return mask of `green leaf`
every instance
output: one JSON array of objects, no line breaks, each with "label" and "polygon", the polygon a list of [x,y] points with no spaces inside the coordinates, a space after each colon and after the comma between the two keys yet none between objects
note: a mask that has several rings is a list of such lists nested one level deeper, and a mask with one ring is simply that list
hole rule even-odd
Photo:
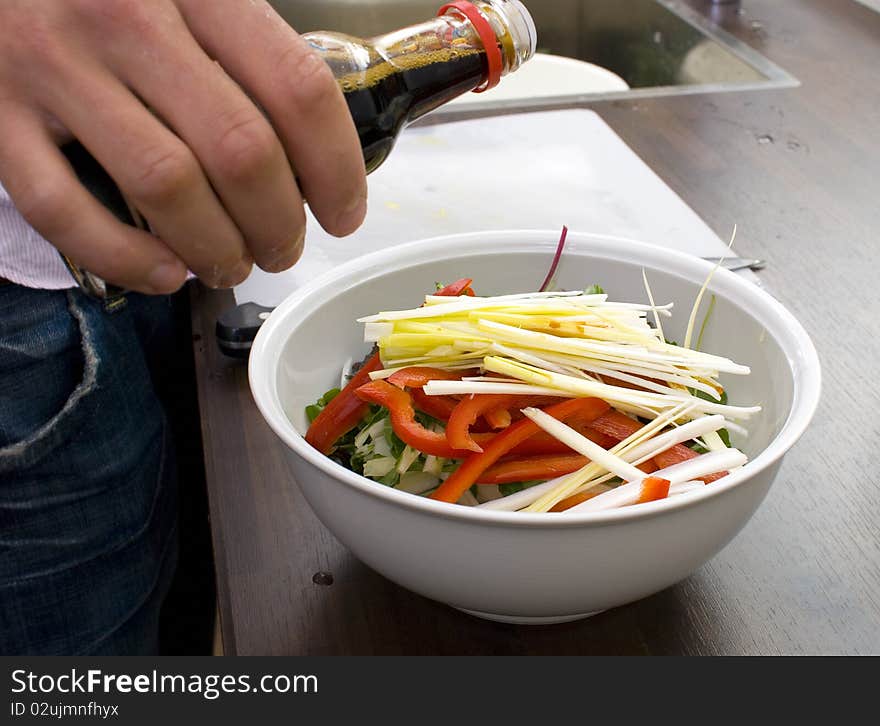
[{"label": "green leaf", "polygon": [[307,417],[310,424],[315,420],[320,413],[322,409],[322,407],[316,404],[312,404],[305,407],[305,412]]},{"label": "green leaf", "polygon": [[376,481],[390,487],[395,487],[399,482],[400,474],[394,469],[387,474]]},{"label": "green leaf", "polygon": [[707,393],[703,391],[692,388],[688,388],[688,392],[692,395],[703,400],[724,405],[728,404],[728,397],[726,391],[722,390],[720,394],[720,400],[717,400]]},{"label": "green leaf", "polygon": [[597,284],[593,284],[584,289],[584,294],[586,295],[601,294],[605,294],[605,290],[601,286]]},{"label": "green leaf", "polygon": [[394,432],[391,423],[390,415],[386,420],[383,431],[384,437],[390,448],[394,458],[399,459],[406,445]]},{"label": "green leaf", "polygon": [[319,399],[319,403],[321,403],[325,406],[332,400],[341,392],[341,388],[334,388],[329,390]]},{"label": "green leaf", "polygon": [[312,423],[331,400],[337,396],[340,392],[340,388],[334,388],[325,392],[316,402],[305,407],[305,412],[310,424]]},{"label": "green leaf", "polygon": [[[727,448],[731,448],[730,436],[727,429],[722,428],[717,431],[718,434],[724,444]],[[689,445],[691,449],[700,454],[708,453],[710,450],[698,443],[694,442]]]}]

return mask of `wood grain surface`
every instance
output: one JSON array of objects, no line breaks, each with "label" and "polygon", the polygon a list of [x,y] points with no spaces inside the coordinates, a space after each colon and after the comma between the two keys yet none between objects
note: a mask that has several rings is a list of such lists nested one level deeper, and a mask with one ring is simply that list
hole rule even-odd
[{"label": "wood grain surface", "polygon": [[484,622],[403,590],[356,561],[315,518],[293,482],[277,441],[251,401],[245,366],[220,355],[212,339],[215,316],[233,303],[231,293],[193,288],[193,327],[224,652],[228,654],[880,654],[880,432],[880,284],[880,14],[850,0],[757,0],[726,6],[689,2],[799,79],[799,88],[597,103],[590,106],[723,238],[738,224],[737,252],[766,259],[770,265],[759,274],[765,286],[799,317],[815,341],[823,366],[823,397],[812,426],[786,458],[770,494],[748,525],[726,549],[685,581],[645,600],[572,624],[526,627]]}]

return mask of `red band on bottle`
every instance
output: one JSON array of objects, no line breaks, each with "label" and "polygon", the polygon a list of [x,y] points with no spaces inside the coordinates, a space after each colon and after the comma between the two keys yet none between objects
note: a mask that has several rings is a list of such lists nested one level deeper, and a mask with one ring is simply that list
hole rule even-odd
[{"label": "red band on bottle", "polygon": [[490,23],[473,3],[466,0],[455,0],[442,6],[436,15],[441,16],[446,14],[451,10],[455,10],[464,16],[471,24],[477,32],[484,47],[486,53],[488,68],[486,82],[474,90],[477,94],[496,86],[500,80],[503,66],[502,55],[497,43],[497,37]]}]

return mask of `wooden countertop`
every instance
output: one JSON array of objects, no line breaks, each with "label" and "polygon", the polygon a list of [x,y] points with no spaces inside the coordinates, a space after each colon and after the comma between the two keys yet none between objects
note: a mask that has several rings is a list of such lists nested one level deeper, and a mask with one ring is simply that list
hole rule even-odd
[{"label": "wooden countertop", "polygon": [[295,485],[278,486],[291,478],[281,447],[251,401],[245,366],[222,356],[212,342],[216,315],[233,303],[231,293],[193,288],[193,319],[196,361],[223,643],[228,654],[880,654],[880,428],[875,414],[880,406],[880,92],[880,14],[849,0],[754,0],[724,7],[694,0],[690,3],[799,79],[799,88],[604,102],[589,105],[723,238],[738,223],[737,249],[770,262],[760,276],[770,290],[800,318],[816,343],[823,366],[824,394],[812,426],[787,457],[770,494],[746,528],[727,548],[685,581],[645,600],[570,624],[529,628],[484,622],[401,589],[359,563],[317,521]]}]

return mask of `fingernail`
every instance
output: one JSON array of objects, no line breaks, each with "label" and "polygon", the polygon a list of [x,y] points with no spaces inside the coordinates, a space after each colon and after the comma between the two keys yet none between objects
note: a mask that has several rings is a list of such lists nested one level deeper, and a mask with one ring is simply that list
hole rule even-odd
[{"label": "fingernail", "polygon": [[305,232],[303,230],[294,241],[292,245],[285,245],[279,253],[268,262],[260,267],[266,271],[275,273],[284,271],[296,264],[302,255],[304,247],[304,238]]},{"label": "fingernail", "polygon": [[340,212],[337,218],[337,233],[341,235],[349,234],[357,229],[361,224],[365,218],[367,207],[367,203],[366,194],[354,200],[347,208]]},{"label": "fingernail", "polygon": [[176,291],[183,283],[185,278],[186,272],[182,264],[175,262],[163,262],[154,268],[149,275],[148,280],[149,285],[156,293],[168,293]]},{"label": "fingernail", "polygon": [[241,283],[249,276],[252,269],[253,262],[250,256],[246,256],[230,271],[221,276],[217,286],[221,288],[229,288]]}]

